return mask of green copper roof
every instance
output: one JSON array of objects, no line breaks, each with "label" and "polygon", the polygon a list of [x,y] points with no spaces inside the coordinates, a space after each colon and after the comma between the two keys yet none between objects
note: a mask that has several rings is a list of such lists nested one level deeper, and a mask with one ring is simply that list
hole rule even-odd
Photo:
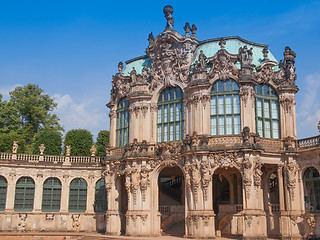
[{"label": "green copper roof", "polygon": [[[254,43],[241,38],[237,36],[232,36],[230,37],[223,37],[226,43],[224,48],[231,54],[238,54],[239,48],[242,47],[247,46],[248,49],[252,48],[253,55],[253,59],[252,63],[255,67],[260,66],[264,57],[262,52],[263,48],[269,46],[265,44]],[[221,48],[219,45],[220,38],[216,38],[214,39],[205,40],[200,42],[196,50],[195,57],[192,63],[193,64],[195,60],[197,60],[201,50],[203,50],[203,53],[209,58],[215,55]],[[149,69],[151,66],[151,59],[146,55],[140,57],[134,58],[130,60],[126,61],[126,65],[123,71],[123,76],[130,76],[130,73],[134,67],[137,73],[141,75],[143,66],[146,65]],[[278,62],[269,50],[268,57],[270,61]],[[240,68],[240,64],[236,64],[237,67]],[[274,70],[278,70],[275,67]]]}]

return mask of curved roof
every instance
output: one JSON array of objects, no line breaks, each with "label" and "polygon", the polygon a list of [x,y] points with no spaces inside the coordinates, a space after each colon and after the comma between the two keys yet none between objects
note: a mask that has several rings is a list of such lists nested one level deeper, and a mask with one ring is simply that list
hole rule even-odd
[{"label": "curved roof", "polygon": [[[238,54],[239,48],[242,47],[247,46],[248,49],[252,48],[253,55],[253,59],[252,63],[256,67],[260,66],[264,58],[262,53],[263,48],[269,46],[266,44],[261,44],[248,41],[238,36],[223,37],[226,43],[224,48],[231,54]],[[191,64],[197,59],[199,55],[201,50],[203,50],[203,53],[209,58],[215,55],[221,48],[219,44],[220,38],[213,38],[215,39],[210,39],[199,42],[195,53],[193,62]],[[141,74],[143,66],[146,65],[149,69],[151,66],[151,61],[148,55],[137,57],[126,61],[126,65],[123,71],[123,76],[129,76],[134,66],[137,74]],[[269,50],[268,56],[269,60],[278,63],[278,62]],[[240,64],[238,64],[237,67],[240,68]]]}]

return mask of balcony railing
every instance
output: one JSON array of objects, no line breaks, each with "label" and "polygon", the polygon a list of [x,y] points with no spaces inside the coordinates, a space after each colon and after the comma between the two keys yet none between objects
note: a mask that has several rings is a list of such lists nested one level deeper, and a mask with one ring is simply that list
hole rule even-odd
[{"label": "balcony railing", "polygon": [[318,136],[317,136],[309,138],[302,139],[298,140],[298,147],[303,149],[306,148],[310,148],[320,146],[320,135]]}]

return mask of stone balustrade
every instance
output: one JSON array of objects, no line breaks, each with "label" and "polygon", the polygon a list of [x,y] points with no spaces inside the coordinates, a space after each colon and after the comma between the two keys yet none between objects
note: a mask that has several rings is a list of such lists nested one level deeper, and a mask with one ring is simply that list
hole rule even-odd
[{"label": "stone balustrade", "polygon": [[301,139],[297,141],[298,143],[298,148],[304,149],[305,148],[310,148],[320,146],[320,135],[317,136],[303,139]]}]

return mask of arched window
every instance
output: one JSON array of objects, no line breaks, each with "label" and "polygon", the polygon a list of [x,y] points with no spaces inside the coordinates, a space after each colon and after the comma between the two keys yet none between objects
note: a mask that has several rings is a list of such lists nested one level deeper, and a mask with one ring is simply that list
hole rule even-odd
[{"label": "arched window", "polygon": [[6,210],[5,209],[6,203],[7,187],[7,180],[2,176],[0,176],[0,211]]},{"label": "arched window", "polygon": [[241,132],[240,104],[239,95],[239,85],[233,80],[232,79],[225,81],[218,81],[213,84],[211,92],[210,110],[211,120],[211,135],[225,135],[240,134]]},{"label": "arched window", "polygon": [[107,194],[105,184],[105,179],[101,178],[96,184],[95,191],[95,201],[94,208],[95,212],[100,213],[105,213],[107,210]]},{"label": "arched window", "polygon": [[22,177],[17,181],[16,186],[15,195],[14,210],[19,211],[33,211],[34,199],[35,184],[33,179],[29,177]]},{"label": "arched window", "polygon": [[271,87],[264,84],[262,84],[255,87],[256,97],[256,125],[257,131],[261,137],[277,139],[280,138],[280,125],[279,108],[278,97],[275,90]]},{"label": "arched window", "polygon": [[309,167],[305,172],[303,176],[304,189],[305,197],[305,207],[307,211],[312,212],[319,212],[320,210],[320,179],[319,172],[313,167]]},{"label": "arched window", "polygon": [[55,178],[49,178],[45,180],[43,187],[42,209],[42,211],[46,211],[45,212],[49,211],[56,212],[60,211],[61,193],[61,183],[59,179]]},{"label": "arched window", "polygon": [[87,184],[85,180],[81,178],[76,178],[70,183],[69,198],[69,211],[72,212],[84,212],[86,211],[87,193]]},{"label": "arched window", "polygon": [[183,91],[178,87],[171,87],[163,90],[160,94],[158,100],[157,126],[157,142],[162,142],[175,141],[183,139],[184,133],[184,112],[183,95]]},{"label": "arched window", "polygon": [[117,146],[123,146],[127,144],[129,139],[129,102],[124,98],[122,98],[119,102],[117,106],[117,117],[116,130],[117,142]]}]

